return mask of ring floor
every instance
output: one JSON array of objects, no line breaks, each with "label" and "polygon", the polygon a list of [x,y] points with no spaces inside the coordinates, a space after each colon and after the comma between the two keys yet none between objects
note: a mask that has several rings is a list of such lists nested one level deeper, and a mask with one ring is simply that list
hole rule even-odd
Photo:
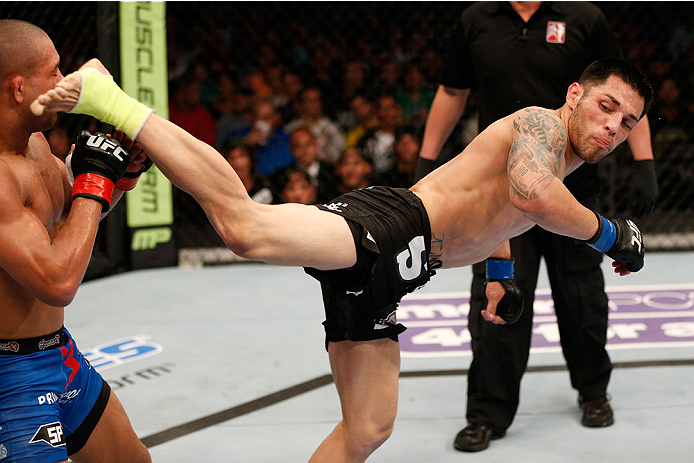
[{"label": "ring floor", "polygon": [[[82,350],[111,385],[123,403],[136,432],[149,448],[154,461],[163,463],[304,462],[340,419],[339,399],[331,380],[322,327],[323,313],[319,285],[301,269],[248,263],[195,269],[170,268],[136,271],[84,283],[66,313],[66,324]],[[615,425],[593,430],[580,425],[580,411],[557,343],[534,344],[521,389],[521,403],[515,420],[504,439],[493,441],[486,451],[469,454],[453,450],[453,438],[465,424],[466,371],[472,358],[466,343],[464,320],[443,326],[439,321],[413,321],[420,333],[406,344],[425,350],[406,352],[404,338],[398,415],[392,437],[370,457],[369,462],[586,462],[609,461],[650,462],[691,462],[694,454],[694,269],[692,252],[648,254],[644,270],[624,278],[611,273],[610,259],[604,259],[603,268],[611,300],[616,296],[620,308],[646,301],[651,309],[631,314],[611,313],[612,337],[607,346],[615,366],[609,388],[615,413]],[[471,279],[470,268],[441,270],[424,289],[406,297],[402,306],[422,300],[465,300]],[[537,293],[548,295],[548,278],[542,269]],[[661,335],[643,339],[639,336],[653,329],[655,319]],[[537,304],[534,318],[552,322],[552,313],[539,313]],[[551,341],[551,329],[537,327],[538,331]]]}]

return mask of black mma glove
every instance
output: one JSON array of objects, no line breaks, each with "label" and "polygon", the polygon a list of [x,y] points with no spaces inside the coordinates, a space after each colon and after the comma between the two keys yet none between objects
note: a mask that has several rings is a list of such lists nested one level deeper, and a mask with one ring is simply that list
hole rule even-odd
[{"label": "black mma glove", "polygon": [[486,272],[487,282],[496,281],[500,283],[504,288],[505,294],[498,304],[496,310],[496,315],[502,318],[508,324],[512,324],[518,321],[523,311],[524,306],[522,294],[519,288],[515,285],[514,276],[514,259],[494,258],[488,258],[486,261]]},{"label": "black mma glove", "polygon": [[619,218],[615,219],[608,219],[593,211],[598,219],[599,225],[596,234],[590,239],[586,241],[588,245],[605,254],[616,261],[624,263],[626,268],[630,272],[638,272],[644,265],[644,250],[643,241],[641,233],[637,227],[631,220]]},{"label": "black mma glove", "polygon": [[68,177],[73,184],[72,197],[73,201],[76,197],[85,197],[99,201],[102,205],[102,212],[107,212],[110,208],[114,185],[124,174],[129,164],[129,154],[121,146],[119,142],[113,139],[109,139],[102,133],[91,134],[89,131],[83,130],[78,135],[73,153],[66,160],[66,166]]},{"label": "black mma glove", "polygon": [[141,164],[141,169],[135,172],[130,172],[126,171],[123,175],[118,181],[114,186],[122,191],[129,191],[134,189],[142,173],[143,173],[149,170],[153,164],[153,162],[148,156]]},{"label": "black mma glove", "polygon": [[649,159],[634,162],[633,176],[630,183],[631,197],[633,198],[632,211],[636,218],[649,214],[653,209],[656,203],[658,196],[658,184],[654,161],[655,160]]},{"label": "black mma glove", "polygon": [[431,160],[419,157],[417,163],[414,180],[415,183],[422,179],[436,168],[437,164],[437,160]]}]

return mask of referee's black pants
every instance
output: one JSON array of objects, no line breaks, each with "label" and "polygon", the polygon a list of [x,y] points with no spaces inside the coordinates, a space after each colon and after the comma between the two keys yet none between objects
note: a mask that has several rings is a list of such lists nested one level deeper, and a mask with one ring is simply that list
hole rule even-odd
[{"label": "referee's black pants", "polygon": [[571,384],[586,401],[605,396],[612,368],[609,357],[605,349],[608,315],[608,299],[604,290],[604,278],[601,270],[602,254],[594,250],[581,241],[554,234],[536,226],[527,232],[511,240],[511,251],[515,261],[515,279],[524,296],[525,310],[518,322],[512,325],[495,325],[484,320],[480,313],[485,306],[485,263],[474,264],[470,303],[469,326],[473,356],[468,378],[468,396],[466,417],[469,423],[480,422],[488,424],[496,431],[506,430],[511,424],[519,404],[520,382],[527,365],[533,325],[533,302],[541,257],[545,258],[553,298],[563,353],[570,373]]}]

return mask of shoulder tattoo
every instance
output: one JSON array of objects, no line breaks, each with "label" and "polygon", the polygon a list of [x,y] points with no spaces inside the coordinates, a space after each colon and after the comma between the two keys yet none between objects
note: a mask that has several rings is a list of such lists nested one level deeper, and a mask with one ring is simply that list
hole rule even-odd
[{"label": "shoulder tattoo", "polygon": [[527,109],[514,119],[514,140],[509,153],[508,174],[512,193],[525,199],[531,200],[537,198],[547,187],[557,175],[559,170],[560,160],[564,155],[567,144],[567,134],[563,123],[557,117],[545,110],[535,109]]}]

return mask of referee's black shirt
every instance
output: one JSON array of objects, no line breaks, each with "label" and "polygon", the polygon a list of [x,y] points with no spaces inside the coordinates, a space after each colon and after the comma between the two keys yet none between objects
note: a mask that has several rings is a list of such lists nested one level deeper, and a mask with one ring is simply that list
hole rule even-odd
[{"label": "referee's black shirt", "polygon": [[[449,54],[444,65],[441,85],[462,89],[470,88],[479,94],[479,126],[481,131],[495,121],[525,107],[534,106],[556,109],[564,104],[568,87],[578,80],[583,70],[593,61],[605,58],[621,58],[621,53],[605,16],[598,7],[588,2],[543,2],[526,24],[507,2],[479,2],[465,9],[454,33]],[[581,185],[594,191],[597,185]],[[591,196],[590,192],[586,191],[579,196]]]}]

